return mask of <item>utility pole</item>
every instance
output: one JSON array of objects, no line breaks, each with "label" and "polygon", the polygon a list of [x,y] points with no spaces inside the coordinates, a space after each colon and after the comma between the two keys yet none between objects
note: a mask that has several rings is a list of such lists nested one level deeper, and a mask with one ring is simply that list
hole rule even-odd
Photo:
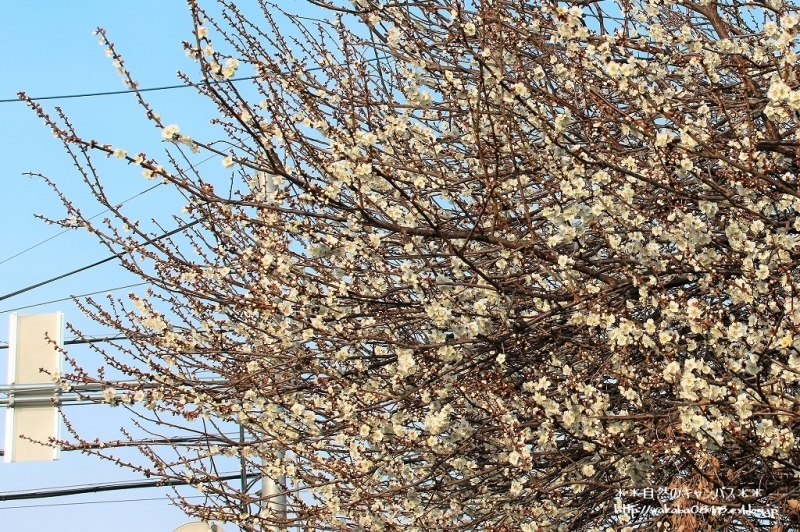
[{"label": "utility pole", "polygon": [[[262,510],[277,516],[280,520],[285,521],[287,514],[287,500],[286,496],[287,480],[286,475],[280,475],[276,480],[262,473],[262,488],[261,492]],[[257,173],[259,199],[266,202],[271,201],[277,188],[273,174],[260,170]],[[260,162],[267,167],[277,163],[264,157]],[[285,455],[285,450],[278,450],[276,453],[278,460],[282,462]],[[279,532],[280,526],[270,527],[273,532]],[[266,463],[262,457],[262,469],[266,470]]]},{"label": "utility pole", "polygon": [[47,442],[59,439],[61,422],[59,414],[53,402],[59,390],[54,380],[49,381],[42,369],[49,373],[52,379],[60,374],[63,342],[63,314],[58,312],[49,314],[25,315],[11,314],[9,321],[8,385],[0,389],[7,396],[0,404],[6,406],[3,462],[17,462],[55,460],[59,458],[60,448],[35,442]]}]

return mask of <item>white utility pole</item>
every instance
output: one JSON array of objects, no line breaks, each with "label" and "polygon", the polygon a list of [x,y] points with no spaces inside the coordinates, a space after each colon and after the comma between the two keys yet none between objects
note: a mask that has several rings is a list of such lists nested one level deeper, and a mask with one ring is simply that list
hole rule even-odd
[{"label": "white utility pole", "polygon": [[[261,492],[262,504],[262,510],[268,510],[271,514],[276,515],[285,520],[287,514],[286,507],[287,501],[285,491],[286,493],[287,479],[283,474],[276,479],[274,479],[262,473],[262,488]],[[273,193],[277,190],[272,174],[264,171],[258,171],[256,175],[258,184],[258,193],[260,201],[270,201]],[[285,453],[282,449],[276,453],[279,460],[283,460]],[[261,164],[265,165],[270,164],[268,161],[262,159]],[[277,532],[281,527],[270,527]],[[268,465],[262,458],[262,467]]]},{"label": "white utility pole", "polygon": [[59,312],[49,314],[27,315],[11,314],[9,321],[9,340],[8,385],[0,389],[8,398],[1,403],[6,405],[4,462],[46,461],[59,459],[60,448],[33,442],[28,439],[44,442],[60,438],[61,419],[54,403],[58,391],[57,386],[40,368],[55,376],[60,372],[62,363],[63,331],[63,314]]}]

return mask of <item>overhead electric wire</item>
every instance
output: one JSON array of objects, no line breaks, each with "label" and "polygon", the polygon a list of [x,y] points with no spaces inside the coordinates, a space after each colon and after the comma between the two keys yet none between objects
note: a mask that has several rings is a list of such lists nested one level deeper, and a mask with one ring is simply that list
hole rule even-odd
[{"label": "overhead electric wire", "polygon": [[[82,501],[65,503],[52,503],[25,505],[7,506],[0,506],[0,511],[14,509],[39,508],[43,508],[80,505],[97,504],[107,504],[124,503],[137,502],[156,501],[169,500],[162,497],[149,497],[147,498],[121,499],[107,500]],[[182,497],[182,499],[190,499],[205,498],[204,494],[203,495],[192,496]]]},{"label": "overhead electric wire", "polygon": [[0,300],[4,300],[56,281],[106,263],[122,255],[122,253],[119,253],[106,258],[91,264],[66,273],[32,285],[2,296],[0,296]]},{"label": "overhead electric wire", "polygon": [[[19,252],[0,261],[0,265],[1,265],[36,248],[41,245],[67,233],[72,230],[68,228]],[[164,184],[162,181],[124,200],[117,205],[120,206],[155,189]],[[214,154],[191,166],[195,168],[218,156],[217,154]],[[105,209],[105,210],[86,219],[91,220],[110,211],[110,209]]]},{"label": "overhead electric wire", "polygon": [[[0,296],[0,301],[13,297],[70,276],[87,270],[124,256],[129,251],[122,251],[103,259],[82,267],[35,284],[23,288],[7,294]],[[199,218],[189,223],[181,226],[173,230],[152,238],[146,240],[142,245],[146,246],[180,232],[202,222],[205,218]]]},{"label": "overhead electric wire", "polygon": [[[129,337],[122,335],[118,335],[116,336],[112,336],[97,338],[84,338],[64,341],[63,346],[99,343],[115,341],[122,340],[129,340]],[[10,348],[10,345],[6,342],[2,342],[6,345],[0,345],[0,350],[6,350]]]},{"label": "overhead electric wire", "polygon": [[[105,263],[121,256],[125,253],[121,252],[97,262],[67,273],[27,287],[0,297],[1,301],[50,283]],[[37,247],[42,244],[66,233],[70,229],[65,230],[26,249],[14,255],[3,260],[0,264],[2,264]],[[158,237],[147,240],[143,245],[147,245],[172,235],[181,230],[192,226],[201,221],[201,218],[170,232],[163,234]],[[128,198],[121,203],[123,204],[154,189],[164,183],[159,183],[137,194]],[[196,167],[218,156],[215,154],[191,166]],[[107,208],[106,210],[91,217],[90,220],[109,211]],[[10,311],[0,311],[1,313]]]},{"label": "overhead electric wire", "polygon": [[82,294],[75,295],[43,302],[23,306],[4,310],[0,310],[0,314],[18,311],[54,303],[73,300],[71,299],[76,298],[87,297],[89,296],[129,288],[145,285],[150,283],[143,282],[132,284],[123,286],[115,287]]},{"label": "overhead electric wire", "polygon": [[[42,101],[60,99],[72,99],[107,96],[137,93],[151,92],[190,88],[205,85],[213,85],[225,83],[243,81],[256,79],[259,76],[246,76],[244,77],[233,78],[221,80],[202,81],[185,84],[171,85],[138,89],[127,89],[112,91],[107,91],[66,95],[56,95],[27,98],[32,101]],[[0,99],[0,103],[12,103],[25,101],[18,98],[9,98],[5,99]],[[369,62],[386,59],[390,56],[381,56],[365,60]],[[313,67],[304,70],[304,72],[320,71],[324,67]],[[344,64],[339,62],[336,66],[341,66]]]},{"label": "overhead electric wire", "polygon": [[[70,231],[72,230],[68,228],[46,239],[41,241],[36,244],[0,261],[0,265],[1,265],[29,251]],[[120,206],[138,197],[147,193],[164,184],[163,182],[160,182],[126,199],[119,203]],[[107,209],[86,219],[91,220],[108,212],[111,209]],[[216,155],[215,155],[203,161],[194,166],[198,166]]]},{"label": "overhead electric wire", "polygon": [[[249,80],[257,78],[255,76],[250,76],[214,81],[203,81],[195,83],[163,86],[139,89],[130,89],[66,95],[54,95],[28,98],[32,101],[40,101],[60,99],[73,99],[94,97],[118,95],[135,93],[152,92],[188,88],[195,87],[201,85],[207,85]],[[18,98],[11,98],[9,99],[0,99],[0,103],[25,102]]]},{"label": "overhead electric wire", "polygon": [[[194,479],[190,480],[162,480],[142,481],[124,482],[109,484],[97,484],[79,487],[24,491],[0,493],[0,502],[18,500],[37,499],[76,495],[108,491],[119,491],[119,490],[192,485],[203,482]],[[242,476],[238,473],[215,477],[213,481],[239,480]],[[261,473],[252,473],[245,475],[249,478],[261,477]]]},{"label": "overhead electric wire", "polygon": [[[39,490],[45,490],[66,489],[92,487],[97,485],[96,481],[89,483],[71,484],[62,485],[53,487],[54,486],[39,488]],[[118,481],[107,482],[108,485],[123,485],[131,482],[136,483],[141,482],[138,480],[122,480]],[[233,436],[238,435],[238,431],[220,432],[221,436],[231,435]],[[226,471],[217,473],[223,475],[228,475],[239,474],[238,472]],[[0,492],[1,493],[18,493],[11,490],[11,492]],[[178,437],[172,439],[182,439],[184,438]],[[196,437],[200,439],[206,439],[202,437]],[[209,436],[209,440],[214,439]]]}]

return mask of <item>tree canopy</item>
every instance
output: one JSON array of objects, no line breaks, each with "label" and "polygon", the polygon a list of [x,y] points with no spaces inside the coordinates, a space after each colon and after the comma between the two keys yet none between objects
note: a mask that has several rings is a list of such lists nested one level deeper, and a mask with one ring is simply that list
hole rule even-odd
[{"label": "tree canopy", "polygon": [[[132,348],[106,351],[108,364],[137,382],[120,386],[79,367],[63,376],[64,384],[106,381],[106,402],[127,405],[144,426],[196,431],[201,420],[209,443],[163,454],[143,444],[145,463],[131,465],[158,479],[193,479],[209,497],[201,503],[181,501],[193,515],[237,523],[246,531],[298,525],[308,530],[797,530],[800,346],[798,136],[800,89],[797,73],[798,6],[780,0],[616,1],[439,0],[312,2],[327,18],[313,21],[261,0],[260,21],[224,0],[216,17],[189,1],[195,36],[184,45],[203,75],[196,91],[216,104],[226,149],[164,120],[138,95],[150,118],[172,146],[169,161],[138,155],[77,135],[64,117],[53,118],[31,101],[71,152],[97,198],[118,217],[105,226],[88,221],[68,199],[65,225],[88,227],[154,288],[129,300],[84,302],[86,312],[130,338]],[[188,199],[182,233],[156,240],[111,203],[91,168],[90,154],[115,156],[180,190]],[[243,458],[248,472],[285,480],[286,513],[233,483],[216,482],[215,460],[225,455]],[[196,170],[179,161],[183,149],[221,154],[226,173]],[[66,444],[113,457],[113,441],[101,449],[78,434]],[[224,432],[232,423],[243,427],[242,441]],[[100,30],[112,56],[121,57]],[[132,88],[135,77],[119,63]]]}]

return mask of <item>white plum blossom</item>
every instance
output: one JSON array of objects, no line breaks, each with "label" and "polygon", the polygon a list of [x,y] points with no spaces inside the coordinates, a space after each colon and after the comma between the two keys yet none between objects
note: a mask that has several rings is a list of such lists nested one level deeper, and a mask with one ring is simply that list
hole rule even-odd
[{"label": "white plum blossom", "polygon": [[167,140],[172,140],[179,135],[180,131],[179,127],[175,124],[171,124],[163,128],[162,133],[162,137]]},{"label": "white plum blossom", "polygon": [[767,96],[771,101],[775,103],[779,103],[788,99],[791,93],[791,89],[786,83],[781,80],[777,80],[772,82],[767,92]]}]

